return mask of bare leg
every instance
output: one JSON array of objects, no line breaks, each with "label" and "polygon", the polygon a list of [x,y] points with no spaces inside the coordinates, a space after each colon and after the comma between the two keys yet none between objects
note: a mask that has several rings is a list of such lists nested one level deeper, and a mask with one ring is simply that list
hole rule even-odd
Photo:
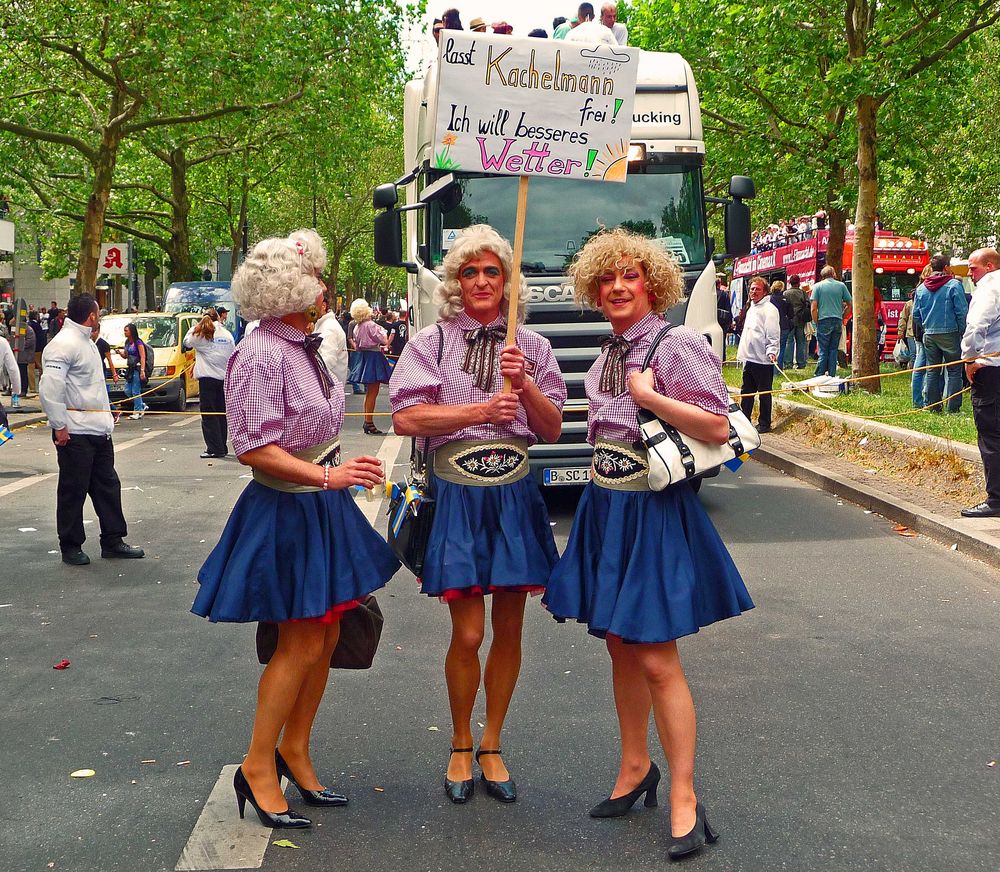
[{"label": "bare leg", "polygon": [[[485,606],[483,597],[478,596],[452,601],[449,605],[452,622],[452,637],[445,663],[445,672],[453,725],[452,748],[468,748],[473,746],[471,726],[471,716],[480,684],[480,669],[479,652],[485,633]],[[452,754],[449,762],[447,778],[456,781],[472,779],[472,754]]]},{"label": "bare leg", "polygon": [[330,671],[329,665],[331,657],[339,639],[340,625],[339,621],[326,627],[322,656],[309,671],[303,683],[284,728],[279,749],[284,759],[301,787],[308,790],[322,790],[323,786],[316,776],[309,753],[309,742],[314,720],[325,691]]},{"label": "bare leg", "polygon": [[[486,722],[480,746],[484,749],[501,749],[500,733],[514,692],[520,669],[523,617],[527,593],[521,592],[493,593],[491,617],[493,637],[487,659],[484,680],[486,699]],[[486,779],[496,781],[507,781],[510,775],[499,755],[485,755],[479,761]]]},{"label": "bare leg", "polygon": [[621,758],[619,773],[610,797],[617,798],[634,790],[648,773],[650,766],[650,759],[648,747],[648,725],[652,703],[648,686],[639,663],[634,655],[634,645],[625,644],[618,636],[607,635],[606,642],[611,657],[615,703],[620,728]]},{"label": "bare leg", "polygon": [[676,641],[658,644],[636,645],[635,656],[645,677],[652,700],[653,712],[660,740],[667,758],[670,770],[671,829],[674,836],[683,836],[693,828],[696,817],[696,797],[694,787],[694,768],[696,744],[696,718],[694,705],[679,656]]},{"label": "bare leg", "polygon": [[376,404],[377,397],[380,389],[380,383],[376,382],[367,385],[365,399],[364,403],[365,421],[369,425],[373,424],[373,414]]},{"label": "bare leg", "polygon": [[316,623],[285,623],[280,625],[277,649],[261,676],[258,688],[258,698],[250,747],[242,765],[243,772],[261,808],[274,813],[283,812],[288,806],[281,791],[275,767],[274,752],[280,732],[290,715],[303,685],[310,671],[322,657],[326,627]]}]

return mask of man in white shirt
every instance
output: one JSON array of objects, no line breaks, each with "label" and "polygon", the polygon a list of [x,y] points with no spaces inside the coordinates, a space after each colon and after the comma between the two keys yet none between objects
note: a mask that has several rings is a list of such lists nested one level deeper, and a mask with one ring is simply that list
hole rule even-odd
[{"label": "man in white shirt", "polygon": [[601,24],[610,29],[616,40],[619,45],[627,45],[628,34],[627,27],[623,24],[617,22],[617,3],[605,3],[601,8]]},{"label": "man in white shirt", "polygon": [[751,303],[747,312],[737,352],[737,360],[743,367],[743,380],[741,390],[741,409],[749,420],[752,413],[755,397],[759,393],[759,406],[758,433],[768,433],[771,427],[772,398],[770,392],[773,386],[774,366],[780,346],[780,320],[777,308],[770,302],[768,282],[762,277],[756,276],[750,280],[749,290]]},{"label": "man in white shirt", "polygon": [[973,412],[985,474],[987,499],[978,505],[961,510],[961,516],[976,518],[1000,516],[1000,355],[1000,333],[1000,253],[991,248],[984,248],[971,253],[968,264],[969,274],[976,285],[966,320],[966,326],[961,343],[961,358],[967,360],[966,370],[971,386]]},{"label": "man in white shirt", "polygon": [[601,43],[614,46],[618,43],[612,31],[601,23],[595,20],[594,6],[587,1],[579,5],[578,14],[578,25],[571,30],[565,37],[567,41],[588,43],[594,45]]},{"label": "man in white shirt", "polygon": [[348,373],[348,356],[346,335],[335,314],[330,310],[328,301],[325,294],[320,307],[320,316],[315,323],[314,332],[322,336],[323,340],[319,350],[320,354],[329,372],[337,382],[343,385],[346,381]]},{"label": "man in white shirt", "polygon": [[70,300],[63,328],[47,344],[42,355],[43,372],[39,388],[39,396],[56,444],[59,470],[56,517],[62,561],[70,565],[87,565],[91,560],[81,549],[86,538],[83,521],[83,505],[89,493],[99,519],[102,558],[143,558],[143,549],[125,544],[127,526],[121,506],[121,484],[114,467],[112,436],[114,426],[99,352],[90,335],[100,322],[99,308],[93,296],[82,294]]}]

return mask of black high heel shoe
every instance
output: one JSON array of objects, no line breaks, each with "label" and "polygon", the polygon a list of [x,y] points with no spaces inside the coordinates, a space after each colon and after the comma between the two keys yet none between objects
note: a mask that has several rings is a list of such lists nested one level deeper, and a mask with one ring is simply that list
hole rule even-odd
[{"label": "black high heel shoe", "polygon": [[[458,781],[449,780],[446,773],[445,782],[445,792],[450,801],[456,804],[464,804],[471,798],[474,793],[475,783],[474,778]],[[450,754],[463,753],[472,753],[474,748],[450,748]]]},{"label": "black high heel shoe", "polygon": [[310,806],[327,807],[334,807],[347,805],[349,801],[347,796],[335,792],[327,788],[316,790],[306,789],[300,786],[277,748],[275,748],[275,760],[278,777],[284,777],[295,786],[301,795],[304,802]]},{"label": "black high heel shoe", "polygon": [[652,808],[657,806],[657,787],[660,780],[660,772],[655,763],[651,761],[649,770],[638,786],[632,791],[620,797],[606,799],[590,810],[589,815],[594,818],[609,818],[622,816],[627,813],[643,793],[647,794],[644,801],[645,807]]},{"label": "black high heel shoe", "polygon": [[311,826],[311,820],[288,808],[284,812],[278,813],[268,812],[260,808],[244,775],[240,766],[234,774],[233,785],[236,794],[240,818],[244,820],[245,805],[248,800],[258,815],[263,826],[273,828],[305,828]]},{"label": "black high heel shoe", "polygon": [[[504,782],[488,780],[485,775],[481,773],[481,777],[488,794],[503,803],[511,803],[515,802],[517,798],[517,794],[515,782],[511,778]],[[478,764],[482,755],[499,755],[502,753],[500,749],[492,750],[485,750],[480,748],[475,754],[475,759]]]},{"label": "black high heel shoe", "polygon": [[379,430],[374,423],[369,423],[365,422],[363,426],[363,432],[368,435],[385,435],[384,431]]},{"label": "black high heel shoe", "polygon": [[668,850],[669,860],[676,860],[691,854],[701,849],[706,843],[713,844],[718,840],[718,833],[712,829],[707,821],[703,805],[699,802],[696,807],[696,822],[691,831],[682,837],[671,837],[671,844]]}]

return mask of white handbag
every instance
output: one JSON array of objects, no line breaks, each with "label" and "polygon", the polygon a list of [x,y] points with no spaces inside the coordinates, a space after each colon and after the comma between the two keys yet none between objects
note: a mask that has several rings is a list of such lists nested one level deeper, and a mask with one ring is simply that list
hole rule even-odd
[{"label": "white handbag", "polygon": [[[730,434],[727,442],[721,444],[702,441],[683,434],[670,424],[665,423],[648,410],[641,408],[637,412],[641,441],[647,449],[649,470],[648,479],[650,490],[658,491],[680,482],[690,481],[725,464],[743,458],[761,445],[761,437],[737,403],[732,403],[728,411]],[[661,330],[651,344],[642,368],[647,369],[657,348],[664,337],[675,325],[669,325]]]}]

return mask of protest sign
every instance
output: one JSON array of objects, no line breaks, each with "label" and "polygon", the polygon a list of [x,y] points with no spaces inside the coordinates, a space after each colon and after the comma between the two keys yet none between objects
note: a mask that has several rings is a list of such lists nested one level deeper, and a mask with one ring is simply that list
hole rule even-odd
[{"label": "protest sign", "polygon": [[436,125],[431,164],[434,169],[599,181],[625,182],[639,52],[636,48],[556,40],[521,39],[462,31],[449,31],[441,37]]}]

